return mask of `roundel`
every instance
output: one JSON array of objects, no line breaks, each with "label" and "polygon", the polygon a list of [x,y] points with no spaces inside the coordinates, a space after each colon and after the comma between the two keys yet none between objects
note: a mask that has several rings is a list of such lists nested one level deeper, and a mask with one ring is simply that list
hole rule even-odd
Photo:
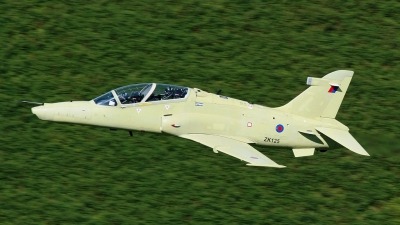
[{"label": "roundel", "polygon": [[284,130],[284,126],[282,124],[278,124],[276,127],[276,131],[279,133],[283,132]]}]

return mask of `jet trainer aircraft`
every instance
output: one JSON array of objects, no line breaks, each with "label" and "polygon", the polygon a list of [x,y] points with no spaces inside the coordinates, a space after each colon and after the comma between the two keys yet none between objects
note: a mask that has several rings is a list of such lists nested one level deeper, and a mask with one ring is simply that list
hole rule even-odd
[{"label": "jet trainer aircraft", "polygon": [[306,84],[311,86],[283,107],[271,108],[228,97],[222,95],[209,93],[198,89],[166,84],[152,83],[135,84],[118,88],[102,95],[90,101],[77,101],[53,103],[35,103],[41,105],[32,108],[32,112],[43,120],[93,125],[129,131],[132,137],[132,130],[160,133],[165,133],[192,140],[212,148],[215,153],[222,152],[247,162],[249,166],[286,167],[276,163],[252,147],[250,144],[287,148],[292,149],[295,157],[310,156],[317,150],[323,152],[329,149],[335,149],[344,147],[358,154],[370,156],[349,132],[349,128],[335,119],[342,101],[348,88],[354,72],[344,70],[340,70],[328,74],[321,78],[308,77]]}]

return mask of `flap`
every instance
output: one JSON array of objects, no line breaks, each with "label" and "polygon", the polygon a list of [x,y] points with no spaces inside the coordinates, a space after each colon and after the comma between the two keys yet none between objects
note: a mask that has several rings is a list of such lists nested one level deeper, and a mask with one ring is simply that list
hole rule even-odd
[{"label": "flap", "polygon": [[187,134],[179,136],[188,139],[195,141],[212,148],[216,152],[220,151],[234,157],[247,162],[249,166],[256,166],[275,167],[279,168],[286,167],[276,163],[252,147],[246,143],[236,140],[220,136],[211,135],[203,134]]},{"label": "flap", "polygon": [[366,151],[355,139],[348,131],[322,127],[315,127],[318,131],[322,133],[346,148],[358,154],[369,156],[369,155]]}]

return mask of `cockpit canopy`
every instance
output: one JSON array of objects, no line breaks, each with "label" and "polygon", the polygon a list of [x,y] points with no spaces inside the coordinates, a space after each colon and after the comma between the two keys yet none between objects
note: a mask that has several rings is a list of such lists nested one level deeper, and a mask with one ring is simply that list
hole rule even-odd
[{"label": "cockpit canopy", "polygon": [[143,102],[148,102],[161,101],[186,98],[188,92],[188,88],[186,87],[179,86],[167,84],[151,83],[143,83],[141,84],[135,84],[122,87],[118,88],[114,90],[104,94],[94,99],[94,102],[99,105],[116,106],[118,103],[115,98],[113,92],[115,92],[116,96],[121,104],[133,104]]}]

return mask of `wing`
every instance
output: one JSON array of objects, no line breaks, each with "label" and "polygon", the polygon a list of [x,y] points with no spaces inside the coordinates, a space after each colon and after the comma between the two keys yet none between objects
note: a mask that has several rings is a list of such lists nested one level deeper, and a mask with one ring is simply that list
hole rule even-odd
[{"label": "wing", "polygon": [[213,135],[199,134],[186,134],[180,136],[180,137],[192,140],[200,143],[212,148],[216,153],[219,151],[227,154],[249,163],[248,166],[257,166],[274,167],[281,168],[286,167],[276,163],[252,147],[246,143],[236,140],[225,137]]}]

